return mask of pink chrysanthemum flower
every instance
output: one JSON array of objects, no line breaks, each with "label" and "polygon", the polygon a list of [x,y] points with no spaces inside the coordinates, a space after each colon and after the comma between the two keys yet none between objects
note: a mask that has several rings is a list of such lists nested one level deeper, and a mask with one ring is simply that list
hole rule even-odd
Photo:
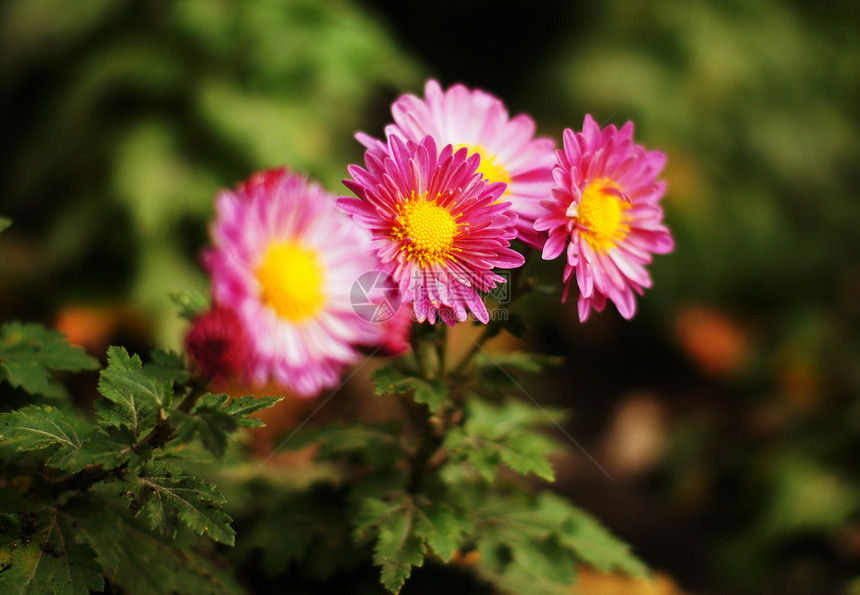
[{"label": "pink chrysanthemum flower", "polygon": [[651,286],[651,279],[643,265],[650,263],[652,253],[669,253],[673,248],[673,239],[663,222],[663,211],[657,203],[665,192],[666,182],[655,180],[665,164],[665,155],[658,151],[646,151],[644,147],[633,143],[633,124],[629,121],[618,131],[614,125],[601,129],[588,114],[580,134],[566,128],[563,135],[564,151],[557,151],[558,160],[553,172],[556,184],[550,199],[541,202],[546,212],[538,218],[534,226],[537,231],[548,231],[549,236],[543,249],[543,258],[549,260],[558,257],[566,247],[563,302],[566,298],[574,272],[579,290],[578,308],[580,320],[586,321],[591,308],[602,312],[608,298],[612,300],[623,317],[629,319],[634,315],[636,307],[634,292],[641,294],[643,289]]},{"label": "pink chrysanthemum flower", "polygon": [[341,198],[338,203],[357,223],[372,233],[374,249],[379,256],[384,270],[397,282],[405,303],[412,302],[417,320],[435,322],[437,317],[449,324],[467,319],[467,308],[483,323],[489,322],[488,312],[478,292],[491,290],[504,279],[493,271],[493,267],[512,268],[523,265],[524,258],[508,246],[515,235],[513,215],[508,202],[499,202],[505,187],[502,183],[488,183],[476,171],[481,157],[464,149],[455,152],[449,143],[439,153],[432,137],[428,135],[418,143],[391,136],[385,155],[376,150],[368,150],[365,155],[366,170],[352,164],[348,169],[353,179],[343,181],[359,198]]},{"label": "pink chrysanthemum flower", "polygon": [[363,320],[354,312],[350,302],[350,287],[361,274],[378,268],[378,261],[372,256],[367,235],[337,209],[333,198],[318,185],[283,169],[254,175],[234,191],[222,191],[216,201],[217,217],[212,229],[213,246],[204,256],[204,263],[211,275],[214,302],[235,311],[242,323],[252,350],[250,374],[252,381],[262,383],[272,378],[302,396],[311,396],[323,389],[337,384],[343,367],[359,358],[354,345],[378,343],[384,339],[382,326]]},{"label": "pink chrysanthemum flower", "polygon": [[[386,127],[386,137],[398,136],[403,140],[418,141],[431,134],[439,147],[452,143],[455,151],[465,147],[472,154],[481,155],[478,170],[489,183],[504,182],[507,186],[500,200],[512,202],[511,210],[517,215],[517,239],[539,250],[546,238],[533,230],[533,222],[540,213],[540,200],[549,198],[552,182],[555,142],[548,138],[534,138],[536,124],[528,115],[520,114],[511,119],[501,100],[481,90],[471,90],[458,83],[444,92],[437,81],[429,80],[425,87],[425,100],[409,94],[398,98],[391,107],[395,123]],[[386,152],[386,144],[360,132],[356,138],[369,149],[382,153]]]}]

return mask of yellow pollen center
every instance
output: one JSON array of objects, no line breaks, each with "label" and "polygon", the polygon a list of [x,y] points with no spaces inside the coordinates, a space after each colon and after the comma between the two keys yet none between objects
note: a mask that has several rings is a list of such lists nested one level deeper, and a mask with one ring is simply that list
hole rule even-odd
[{"label": "yellow pollen center", "polygon": [[630,204],[614,194],[605,190],[610,189],[620,190],[619,186],[609,179],[597,179],[589,184],[583,192],[575,219],[581,228],[580,232],[582,236],[593,250],[600,253],[605,253],[620,242],[629,233],[628,218],[623,212],[630,208]]},{"label": "yellow pollen center", "polygon": [[431,263],[440,262],[445,264],[446,259],[453,259],[452,252],[461,251],[453,245],[459,231],[456,219],[461,215],[454,216],[444,207],[431,200],[426,200],[426,194],[422,197],[413,197],[403,205],[397,205],[397,224],[392,232],[393,238],[401,242],[401,251],[405,252],[408,260],[415,258],[422,267]]},{"label": "yellow pollen center", "polygon": [[470,154],[479,153],[481,158],[480,163],[476,171],[482,175],[484,179],[490,183],[503,182],[508,186],[501,198],[503,198],[508,195],[511,182],[510,176],[504,166],[498,163],[498,157],[488,152],[480,145],[459,144],[454,146],[455,152],[461,148],[466,147]]},{"label": "yellow pollen center", "polygon": [[326,300],[323,294],[323,272],[317,252],[292,241],[288,242],[273,242],[267,248],[261,263],[256,270],[256,277],[262,289],[262,300],[282,318],[292,322],[301,322],[316,315],[325,304]]}]

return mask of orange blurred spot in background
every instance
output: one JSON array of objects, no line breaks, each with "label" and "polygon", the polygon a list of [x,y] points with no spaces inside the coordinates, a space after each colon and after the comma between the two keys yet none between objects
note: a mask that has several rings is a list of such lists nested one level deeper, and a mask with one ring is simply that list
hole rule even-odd
[{"label": "orange blurred spot in background", "polygon": [[571,591],[574,595],[681,595],[685,593],[673,580],[663,573],[655,572],[652,579],[640,578],[634,578],[613,574],[607,574],[588,568],[582,567],[579,572],[578,583]]},{"label": "orange blurred spot in background", "polygon": [[91,354],[102,356],[109,345],[115,342],[113,338],[123,335],[132,339],[146,340],[150,334],[148,322],[144,316],[129,307],[111,304],[102,305],[68,305],[59,310],[53,325],[66,335],[70,343],[83,347]]},{"label": "orange blurred spot in background", "polygon": [[750,339],[748,333],[736,322],[726,315],[713,308],[698,305],[684,307],[676,319],[675,336],[689,357],[707,374],[718,377],[727,377],[739,372],[747,360],[750,348]]},{"label": "orange blurred spot in background", "polygon": [[665,447],[665,440],[667,417],[664,405],[654,395],[634,394],[627,397],[619,404],[614,413],[610,428],[603,441],[604,461],[614,476],[625,477],[640,475],[648,472],[660,461]]}]

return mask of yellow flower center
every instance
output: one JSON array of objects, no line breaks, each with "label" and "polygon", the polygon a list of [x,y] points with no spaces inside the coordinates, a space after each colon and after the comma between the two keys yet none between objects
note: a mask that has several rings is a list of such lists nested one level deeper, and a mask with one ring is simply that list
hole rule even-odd
[{"label": "yellow flower center", "polygon": [[619,186],[609,179],[601,178],[590,183],[583,192],[575,218],[579,225],[583,228],[580,232],[582,236],[593,250],[600,253],[605,253],[620,242],[629,233],[628,218],[624,213],[631,205],[606,189],[613,189],[620,190]]},{"label": "yellow flower center", "polygon": [[459,233],[457,219],[461,214],[454,216],[444,207],[431,200],[427,200],[427,194],[419,198],[413,194],[412,198],[403,205],[397,205],[397,224],[392,232],[392,237],[402,243],[401,250],[406,252],[407,260],[416,259],[422,267],[438,262],[445,264],[446,259],[453,259],[452,252],[461,251],[452,244]]},{"label": "yellow flower center", "polygon": [[511,182],[511,177],[503,165],[499,164],[497,156],[487,152],[481,145],[458,144],[453,146],[455,152],[460,149],[466,147],[470,154],[479,153],[481,158],[480,163],[476,171],[482,175],[489,183],[504,182],[508,187],[500,199],[508,195]]},{"label": "yellow flower center", "polygon": [[323,272],[317,252],[293,241],[287,242],[272,242],[267,248],[261,263],[256,271],[256,277],[262,288],[262,300],[282,318],[295,323],[303,321],[316,315],[325,304],[326,299],[322,292]]}]

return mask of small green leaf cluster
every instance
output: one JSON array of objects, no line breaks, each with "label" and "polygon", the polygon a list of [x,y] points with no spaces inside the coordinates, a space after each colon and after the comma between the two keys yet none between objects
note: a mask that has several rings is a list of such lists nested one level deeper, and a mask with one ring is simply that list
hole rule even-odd
[{"label": "small green leaf cluster", "polygon": [[[380,569],[380,581],[391,593],[398,593],[415,570],[428,564],[452,564],[471,573],[479,581],[505,592],[558,593],[575,583],[579,565],[640,576],[647,573],[645,566],[595,519],[559,495],[540,487],[540,483],[554,481],[553,458],[565,449],[555,437],[562,412],[537,406],[521,395],[520,375],[561,363],[555,358],[518,352],[493,356],[478,344],[463,361],[447,365],[444,329],[420,333],[414,341],[412,353],[375,371],[371,376],[377,396],[399,402],[402,415],[382,422],[357,421],[304,428],[285,443],[286,448],[297,450],[313,447],[317,463],[334,465],[335,473],[320,477],[276,502],[271,523],[277,525],[277,531],[266,528],[250,534],[248,547],[263,554],[265,571],[272,577],[325,556],[329,564],[312,572],[320,579],[362,564],[361,552]],[[349,527],[355,551],[324,556],[334,534],[344,540],[344,525]]]},{"label": "small green leaf cluster", "polygon": [[0,593],[50,592],[75,594],[105,589],[106,584],[133,593],[222,593],[242,591],[232,576],[221,569],[212,542],[230,545],[236,540],[230,517],[223,509],[226,500],[214,484],[184,468],[190,457],[222,457],[239,428],[262,423],[247,415],[273,405],[279,398],[239,398],[208,394],[188,370],[182,355],[157,350],[146,363],[119,346],[108,349],[106,366],[100,372],[93,416],[85,414],[65,396],[61,374],[99,368],[99,362],[67,343],[61,333],[33,324],[9,323],[0,329],[0,388],[3,404],[0,416]]}]

